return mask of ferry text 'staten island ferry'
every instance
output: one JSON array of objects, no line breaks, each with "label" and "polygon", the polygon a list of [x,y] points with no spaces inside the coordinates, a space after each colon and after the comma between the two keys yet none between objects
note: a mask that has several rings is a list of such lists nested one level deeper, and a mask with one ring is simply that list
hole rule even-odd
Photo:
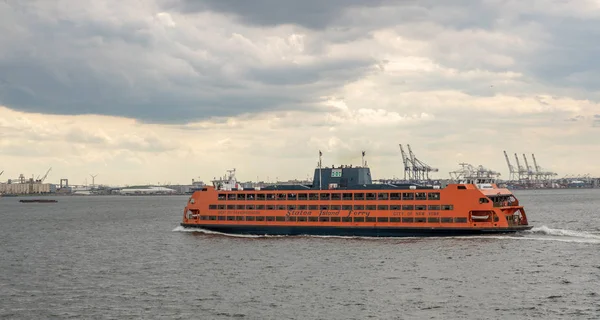
[{"label": "ferry text 'staten island ferry'", "polygon": [[499,188],[493,183],[481,183],[474,181],[447,185],[443,188],[413,184],[373,184],[368,166],[364,165],[359,167],[346,166],[316,169],[312,185],[282,185],[251,189],[240,189],[232,173],[227,179],[212,182],[213,186],[194,192],[190,198],[184,211],[182,226],[200,228],[224,233],[262,235],[322,235],[395,237],[400,236],[434,236],[503,233],[530,229],[524,209],[509,189]]}]

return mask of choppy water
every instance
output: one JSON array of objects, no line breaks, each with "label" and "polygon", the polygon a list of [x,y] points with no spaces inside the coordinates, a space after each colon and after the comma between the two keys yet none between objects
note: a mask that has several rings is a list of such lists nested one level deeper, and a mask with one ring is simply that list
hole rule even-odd
[{"label": "choppy water", "polygon": [[445,319],[600,318],[600,190],[549,190],[545,191],[517,191],[517,195],[526,208],[530,222],[536,226],[532,231],[508,236],[433,238],[272,237],[226,236],[212,233],[188,232],[177,226],[187,197],[60,197],[56,204],[20,204],[17,198],[0,198],[0,316],[9,319],[71,318],[76,319],[190,319],[412,319],[416,318]]}]

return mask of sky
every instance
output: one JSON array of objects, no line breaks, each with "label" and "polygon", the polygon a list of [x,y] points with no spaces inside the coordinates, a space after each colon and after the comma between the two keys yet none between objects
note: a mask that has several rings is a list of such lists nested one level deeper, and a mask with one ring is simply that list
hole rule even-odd
[{"label": "sky", "polygon": [[505,149],[514,165],[514,153],[536,156],[539,166],[563,176],[582,174],[600,175],[600,62],[600,2],[596,0],[449,0],[445,1],[415,0],[281,0],[229,1],[155,0],[0,1],[0,172],[0,182],[20,175],[39,177],[52,167],[46,182],[57,183],[64,177],[72,184],[90,184],[94,173],[96,184],[119,185],[150,184],[189,184],[193,179],[207,182],[235,167],[238,180],[282,180],[311,178],[321,149],[324,165],[360,164],[363,149],[374,178],[404,177],[399,144],[410,144],[417,157],[440,171],[433,177],[445,178],[463,162],[484,166],[509,177],[503,153]]}]

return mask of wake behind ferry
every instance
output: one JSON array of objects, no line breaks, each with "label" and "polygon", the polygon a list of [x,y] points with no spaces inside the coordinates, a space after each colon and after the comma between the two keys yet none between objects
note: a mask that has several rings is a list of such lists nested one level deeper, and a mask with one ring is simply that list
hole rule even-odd
[{"label": "wake behind ferry", "polygon": [[265,235],[315,235],[395,237],[451,236],[517,232],[530,229],[524,209],[510,191],[484,179],[467,180],[445,186],[427,186],[411,183],[390,183],[376,184],[372,182],[370,168],[364,163],[360,166],[322,167],[320,160],[311,185],[276,185],[263,188],[242,189],[235,179],[235,171],[230,171],[227,178],[213,181],[213,186],[207,186],[193,193],[184,209],[182,227],[197,228],[230,234]]}]

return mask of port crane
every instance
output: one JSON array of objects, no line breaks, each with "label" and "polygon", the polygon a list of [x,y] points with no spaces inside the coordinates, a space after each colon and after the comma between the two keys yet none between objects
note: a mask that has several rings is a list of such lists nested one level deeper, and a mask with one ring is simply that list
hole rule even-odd
[{"label": "port crane", "polygon": [[517,176],[518,176],[518,172],[510,162],[507,154],[506,151],[502,151],[504,152],[505,159],[509,168],[509,180],[513,181],[518,179]]},{"label": "port crane", "polygon": [[521,165],[519,161],[519,159],[516,153],[514,153],[515,158],[518,170],[518,176],[519,180],[522,180],[526,174],[527,172]]},{"label": "port crane", "polygon": [[412,173],[410,161],[406,155],[406,154],[402,146],[402,144],[399,144],[400,149],[403,161],[404,167],[404,180],[407,180],[407,173],[408,175],[409,180],[412,180]]},{"label": "port crane", "polygon": [[528,163],[528,161],[524,153],[523,154],[523,158],[525,163],[526,169],[527,178],[531,181],[533,176],[534,176],[534,173]]},{"label": "port crane", "polygon": [[545,171],[539,166],[537,162],[534,154],[532,154],[532,157],[534,164],[536,172],[539,178],[544,179],[550,179],[553,177],[558,175],[559,174],[549,171]]},{"label": "port crane", "polygon": [[40,179],[39,175],[36,180],[37,183],[43,183],[52,169],[52,167],[50,167],[42,178]]},{"label": "port crane", "polygon": [[432,172],[437,172],[440,170],[430,166],[424,162],[418,159],[413,152],[409,144],[407,144],[408,156],[405,152],[401,144],[400,143],[400,148],[403,159],[404,167],[404,177],[408,176],[409,181],[419,181],[430,180],[429,173]]},{"label": "port crane", "polygon": [[459,163],[461,169],[454,171],[450,172],[450,178],[456,183],[478,184],[476,185],[495,183],[497,179],[500,175],[498,172],[491,170],[480,165],[476,167],[468,163]]}]

